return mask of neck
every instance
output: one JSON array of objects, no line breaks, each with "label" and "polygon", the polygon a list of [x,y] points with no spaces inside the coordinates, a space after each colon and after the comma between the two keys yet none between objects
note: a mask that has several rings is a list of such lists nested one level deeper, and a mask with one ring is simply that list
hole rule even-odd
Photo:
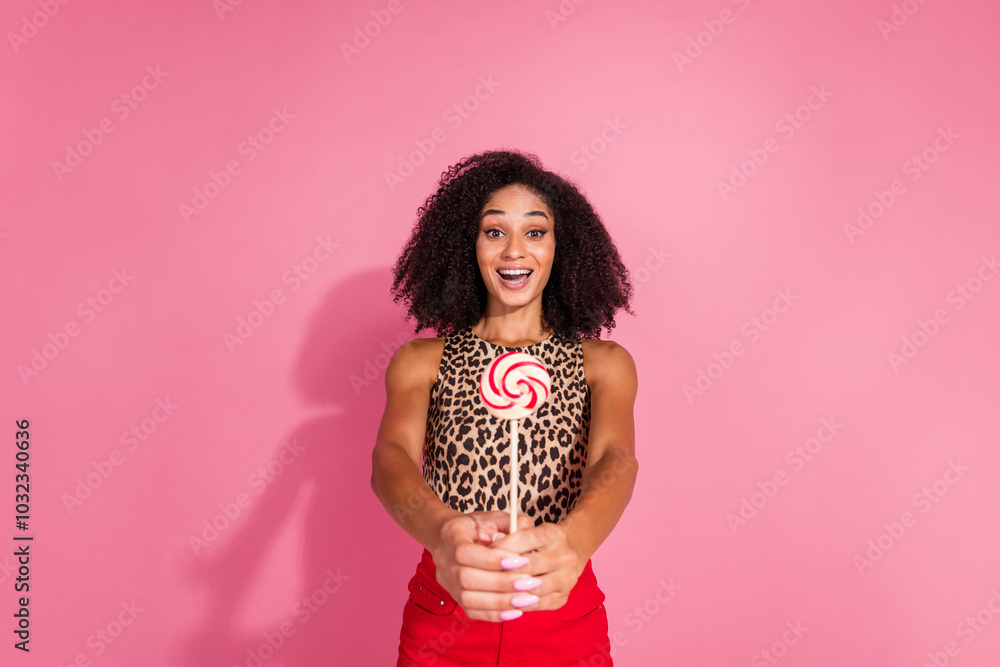
[{"label": "neck", "polygon": [[515,312],[501,316],[494,316],[484,315],[477,324],[472,326],[473,332],[481,338],[497,345],[508,347],[519,347],[535,344],[547,339],[552,332],[546,328],[543,317],[536,317],[532,319],[522,316],[518,317]]}]

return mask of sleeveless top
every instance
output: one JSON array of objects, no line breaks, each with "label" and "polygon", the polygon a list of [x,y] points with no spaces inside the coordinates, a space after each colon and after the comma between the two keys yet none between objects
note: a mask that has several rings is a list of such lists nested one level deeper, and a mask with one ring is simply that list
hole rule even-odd
[{"label": "sleeveless top", "polygon": [[492,510],[508,511],[510,484],[510,423],[489,413],[478,394],[481,375],[495,357],[512,349],[537,357],[548,369],[551,383],[549,398],[534,412],[518,420],[519,512],[532,518],[536,526],[544,522],[557,523],[573,509],[579,495],[586,460],[591,412],[591,395],[584,376],[582,339],[564,339],[555,333],[539,343],[517,347],[499,346],[481,338],[469,327],[446,337],[436,381],[431,390],[421,472],[428,485],[447,506],[463,513]]}]

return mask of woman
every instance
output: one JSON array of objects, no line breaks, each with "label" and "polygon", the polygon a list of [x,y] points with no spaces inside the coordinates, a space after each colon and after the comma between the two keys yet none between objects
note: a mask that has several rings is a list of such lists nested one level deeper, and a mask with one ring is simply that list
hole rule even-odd
[{"label": "woman", "polygon": [[[617,343],[599,340],[601,328],[613,329],[615,311],[628,308],[632,289],[626,269],[605,227],[585,197],[565,179],[542,168],[535,156],[511,151],[490,151],[464,159],[442,175],[439,188],[418,211],[418,221],[394,269],[394,301],[405,300],[418,328],[434,328],[441,337],[412,340],[398,348],[386,370],[386,405],[373,453],[372,488],[392,517],[424,547],[404,609],[397,665],[506,665],[501,656],[534,665],[611,665],[607,615],[590,559],[615,526],[629,501],[636,477],[633,410],[638,378],[632,356]],[[512,349],[532,354],[546,365],[552,381],[551,394],[536,412],[521,419],[519,430],[519,513],[516,531],[511,533],[507,501],[510,482],[509,425],[488,413],[477,394],[480,375],[496,355]]]}]

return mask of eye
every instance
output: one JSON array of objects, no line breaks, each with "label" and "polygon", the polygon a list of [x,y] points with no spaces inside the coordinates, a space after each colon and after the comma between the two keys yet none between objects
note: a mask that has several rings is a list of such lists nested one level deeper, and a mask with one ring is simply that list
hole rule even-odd
[{"label": "eye", "polygon": [[497,234],[502,234],[501,230],[497,229],[493,229],[485,230],[483,233],[489,238],[498,238],[498,236],[494,236],[492,235],[495,231]]},{"label": "eye", "polygon": [[541,238],[544,234],[548,233],[544,230],[540,230],[536,229],[537,230],[532,230],[528,233],[531,234],[537,233],[538,235],[532,238]]}]

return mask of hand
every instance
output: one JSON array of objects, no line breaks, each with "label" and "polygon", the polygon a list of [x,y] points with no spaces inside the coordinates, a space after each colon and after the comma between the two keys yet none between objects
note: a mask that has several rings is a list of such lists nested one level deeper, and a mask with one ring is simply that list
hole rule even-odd
[{"label": "hand", "polygon": [[525,611],[557,609],[565,605],[571,591],[576,584],[586,565],[586,561],[571,543],[567,533],[561,525],[547,522],[534,527],[533,522],[524,530],[519,521],[518,529],[514,534],[504,536],[493,543],[494,548],[504,553],[513,552],[529,558],[528,565],[511,571],[521,574],[528,574],[542,581],[542,585],[530,591],[540,599],[537,603],[519,608]]},{"label": "hand", "polygon": [[[521,554],[511,549],[495,548],[494,535],[501,534],[504,540],[510,527],[510,514],[503,511],[484,511],[464,514],[449,519],[442,524],[439,543],[430,551],[435,564],[437,581],[461,606],[469,618],[497,622],[501,621],[500,612],[515,609],[510,600],[526,594],[513,586],[516,580],[530,578],[526,572],[503,567],[502,561],[507,558],[518,558]],[[520,515],[514,536],[534,526],[530,516]]]}]

